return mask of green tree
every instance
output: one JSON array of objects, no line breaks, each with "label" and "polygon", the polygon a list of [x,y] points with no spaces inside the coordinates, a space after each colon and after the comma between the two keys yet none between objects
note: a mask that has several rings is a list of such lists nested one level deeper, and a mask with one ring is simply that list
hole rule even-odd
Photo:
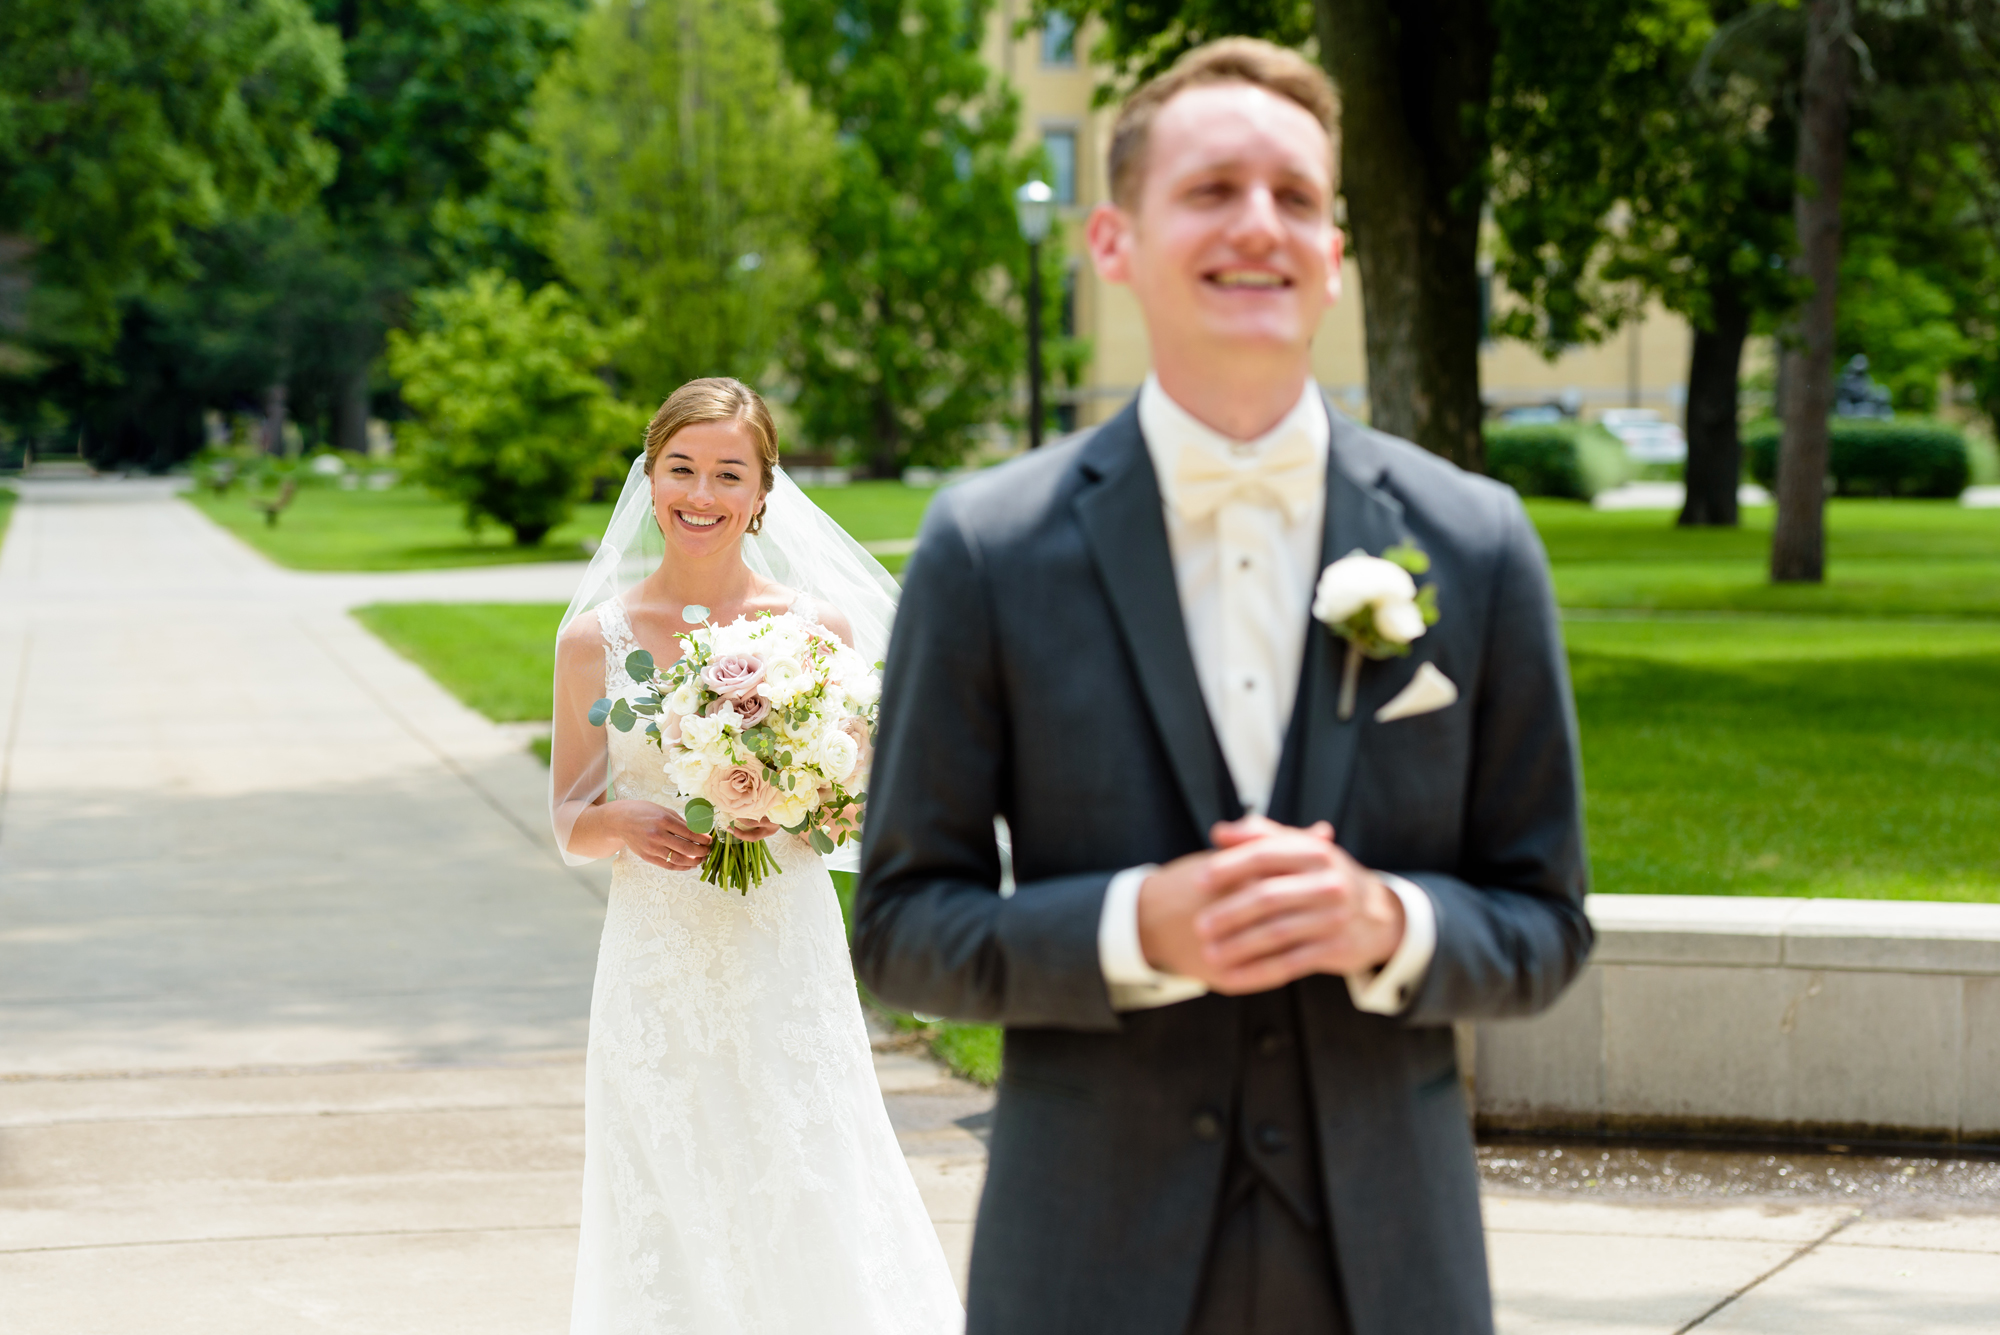
[{"label": "green tree", "polygon": [[209,408],[262,411],[272,432],[282,432],[285,418],[298,419],[310,444],[328,444],[345,366],[340,340],[356,304],[366,299],[372,279],[338,243],[323,212],[308,208],[286,217],[265,213],[190,234],[183,242],[189,274],[132,292],[122,303],[119,342],[102,364],[116,373],[98,382],[78,382],[88,364],[63,363],[45,381],[79,406],[77,415],[98,460],[120,460],[163,470],[201,445],[203,411]]},{"label": "green tree", "polygon": [[[330,351],[339,361],[340,388],[334,402],[334,435],[343,448],[362,449],[375,385],[371,378],[387,330],[402,319],[411,290],[471,273],[461,254],[462,230],[440,231],[439,222],[493,188],[494,140],[521,137],[528,99],[554,54],[568,45],[588,0],[314,0],[321,18],[337,25],[344,45],[346,89],[324,116],[324,132],[339,150],[339,169],[320,199],[334,225],[326,267],[353,266],[369,276],[340,328],[327,330]],[[489,252],[473,258],[502,265],[537,286],[545,276],[530,264],[515,270],[513,254]]]},{"label": "green tree", "polygon": [[292,207],[310,198],[334,170],[334,151],[315,135],[315,122],[341,86],[339,43],[300,0],[11,0],[0,8],[0,225],[34,283],[21,322],[51,356],[80,356],[109,347],[119,335],[118,295],[131,285],[172,273],[184,262],[186,234],[232,214]]},{"label": "green tree", "polygon": [[824,193],[832,149],[831,130],[783,70],[775,27],[758,7],[717,0],[612,0],[591,12],[572,51],[558,58],[536,92],[531,138],[544,151],[555,204],[547,235],[557,267],[599,320],[634,330],[618,350],[618,367],[637,397],[658,400],[688,378],[721,374],[768,385],[812,279],[811,218]]},{"label": "green tree", "polygon": [[599,373],[609,362],[609,342],[562,288],[551,285],[528,297],[519,284],[497,273],[476,274],[461,288],[424,290],[416,295],[416,332],[390,331],[388,352],[391,371],[402,381],[402,395],[416,413],[414,476],[437,492],[464,504],[470,526],[489,519],[511,529],[516,544],[531,547],[568,516],[595,466],[610,451],[634,443],[647,414],[614,398]]},{"label": "green tree", "polygon": [[1735,526],[1742,463],[1738,428],[1741,354],[1754,324],[1791,310],[1799,292],[1786,264],[1792,248],[1792,169],[1798,57],[1789,29],[1773,40],[1767,19],[1794,20],[1732,0],[1653,0],[1516,13],[1508,0],[1494,101],[1493,209],[1500,243],[1496,271],[1519,304],[1495,322],[1498,332],[1534,342],[1548,355],[1609,336],[1651,296],[1691,321],[1695,336],[1687,382],[1688,492],[1679,523]]},{"label": "green tree", "polygon": [[[1009,297],[1026,286],[1026,254],[1015,225],[1011,193],[1038,161],[1012,153],[1018,122],[1016,101],[980,57],[988,0],[779,0],[787,64],[841,131],[836,193],[814,236],[822,261],[815,292],[804,310],[797,360],[799,414],[811,439],[864,458],[877,476],[894,476],[906,463],[945,464],[961,459],[982,429],[1003,415],[1024,361],[1022,316]],[[1060,291],[1060,261],[1051,253],[1044,290]]]}]

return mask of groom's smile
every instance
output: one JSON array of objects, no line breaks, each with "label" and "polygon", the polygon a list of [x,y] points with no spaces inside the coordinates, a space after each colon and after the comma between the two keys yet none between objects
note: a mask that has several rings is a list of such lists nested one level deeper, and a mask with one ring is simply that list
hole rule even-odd
[{"label": "groom's smile", "polygon": [[1233,289],[1255,289],[1269,290],[1292,287],[1292,280],[1284,274],[1261,270],[1233,268],[1214,271],[1206,276],[1206,281],[1216,286]]}]

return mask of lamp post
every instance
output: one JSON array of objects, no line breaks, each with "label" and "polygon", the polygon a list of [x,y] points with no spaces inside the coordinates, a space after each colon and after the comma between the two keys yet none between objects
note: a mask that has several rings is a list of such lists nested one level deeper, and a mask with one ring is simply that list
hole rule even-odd
[{"label": "lamp post", "polygon": [[1041,245],[1048,235],[1054,220],[1054,191],[1042,180],[1031,180],[1017,189],[1014,198],[1020,231],[1028,246],[1029,258],[1027,297],[1027,332],[1029,375],[1029,449],[1038,448],[1042,442],[1043,415],[1042,404],[1042,363],[1041,348],[1042,296],[1039,258]]}]

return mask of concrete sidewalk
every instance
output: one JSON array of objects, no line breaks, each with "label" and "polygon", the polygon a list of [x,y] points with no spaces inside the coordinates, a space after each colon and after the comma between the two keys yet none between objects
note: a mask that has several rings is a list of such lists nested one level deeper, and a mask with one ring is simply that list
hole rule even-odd
[{"label": "concrete sidewalk", "polygon": [[[581,1065],[603,873],[562,867],[543,829],[543,772],[516,744],[358,628],[341,610],[392,585],[435,597],[566,599],[571,568],[321,578],[278,571],[155,485],[94,483],[23,489],[0,560],[0,1331],[3,1335],[555,1333],[566,1327],[581,1162]],[[2000,1219],[1973,1211],[1914,1218],[1878,1202],[1673,1204],[1491,1192],[1486,1202],[1503,1332],[1959,1332],[2000,1327]],[[985,1157],[979,1137],[990,1098],[913,1056],[877,1061],[892,1117],[961,1279]]]}]

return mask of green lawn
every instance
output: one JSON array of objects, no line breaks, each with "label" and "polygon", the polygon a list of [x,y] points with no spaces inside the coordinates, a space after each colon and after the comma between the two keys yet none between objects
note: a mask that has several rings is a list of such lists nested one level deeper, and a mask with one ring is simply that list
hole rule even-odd
[{"label": "green lawn", "polygon": [[496,722],[529,722],[548,719],[551,715],[554,638],[564,607],[556,604],[373,604],[354,613],[367,628],[427,672],[462,701]]},{"label": "green lawn", "polygon": [[[516,548],[506,530],[489,525],[477,532],[468,531],[460,508],[411,485],[379,492],[314,486],[303,488],[273,528],[240,492],[219,498],[207,493],[190,493],[190,499],[209,516],[279,564],[295,569],[382,571],[584,559],[584,539],[596,540],[610,517],[611,504],[580,505],[571,519],[534,547]],[[862,542],[913,536],[934,489],[906,487],[896,482],[864,482],[845,487],[811,489],[808,494]],[[892,569],[901,567],[899,558],[888,561]]]},{"label": "green lawn", "polygon": [[0,485],[0,541],[4,541],[12,508],[16,500],[16,493],[9,488]]},{"label": "green lawn", "polygon": [[1572,620],[1566,625],[1582,729],[1593,874],[1599,891],[2000,901],[2000,624],[1689,617],[1685,619]]},{"label": "green lawn", "polygon": [[1550,554],[1559,600],[1565,607],[1653,610],[1719,610],[1871,616],[2000,617],[2000,510],[1970,510],[1951,502],[1844,500],[1828,504],[1828,580],[1820,586],[1771,586],[1767,576],[1773,510],[1769,506],[1746,510],[1741,530],[1678,529],[1669,514],[1656,511],[1598,512],[1578,502],[1533,501],[1528,508]]}]

